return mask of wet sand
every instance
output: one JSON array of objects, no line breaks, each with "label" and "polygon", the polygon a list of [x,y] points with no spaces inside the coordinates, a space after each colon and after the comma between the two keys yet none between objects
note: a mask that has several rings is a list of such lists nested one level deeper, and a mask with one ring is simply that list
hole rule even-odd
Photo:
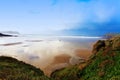
[{"label": "wet sand", "polygon": [[78,50],[75,50],[75,55],[81,57],[85,59],[87,59],[92,55],[92,51],[87,49],[82,49],[84,50],[80,49],[76,49]]},{"label": "wet sand", "polygon": [[40,42],[44,40],[42,40],[24,40],[27,42]]},{"label": "wet sand", "polygon": [[60,55],[55,56],[53,61],[52,64],[54,64],[65,63],[69,63],[69,59],[70,61],[71,56],[66,54],[62,54]]},{"label": "wet sand", "polygon": [[12,46],[22,44],[22,42],[14,42],[16,43],[12,43],[0,44],[0,46]]}]

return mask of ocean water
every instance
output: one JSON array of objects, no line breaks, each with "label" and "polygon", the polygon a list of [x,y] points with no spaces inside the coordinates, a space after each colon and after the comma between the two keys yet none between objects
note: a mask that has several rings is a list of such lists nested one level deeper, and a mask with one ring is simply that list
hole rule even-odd
[{"label": "ocean water", "polygon": [[[78,56],[75,54],[76,50],[88,50],[90,51],[92,48],[92,44],[97,40],[101,38],[99,37],[94,37],[76,36],[45,36],[25,35],[21,35],[23,36],[15,37],[0,37],[0,56],[10,56],[18,59],[19,60],[20,60],[33,65],[40,68],[44,71],[49,71],[44,73],[47,73],[55,69],[67,66],[68,65],[73,65],[79,63],[79,59],[83,57],[79,56]],[[66,62],[66,58],[67,58],[70,57],[68,62]],[[59,61],[55,60],[56,58],[57,60],[56,55],[59,59]],[[79,51],[80,54],[86,54],[82,52],[81,52]],[[65,59],[65,61],[61,60],[60,60],[61,59]],[[61,56],[63,57],[59,57],[59,56],[63,55]],[[57,61],[57,63],[54,62]],[[66,57],[63,56],[65,55]],[[49,70],[48,68],[49,66]],[[56,64],[53,64],[54,63]]]}]

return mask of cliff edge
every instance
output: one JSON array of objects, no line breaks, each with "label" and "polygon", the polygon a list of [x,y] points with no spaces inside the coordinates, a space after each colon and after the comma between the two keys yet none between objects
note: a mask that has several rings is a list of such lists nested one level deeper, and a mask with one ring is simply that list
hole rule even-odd
[{"label": "cliff edge", "polygon": [[51,79],[44,75],[43,71],[39,70],[41,69],[36,68],[33,66],[25,63],[21,61],[19,61],[16,59],[10,57],[0,56],[0,80],[51,80]]},{"label": "cliff edge", "polygon": [[93,54],[94,55],[90,56],[89,60],[83,63],[76,65],[61,69],[62,70],[58,70],[52,73],[51,76],[53,78],[56,80],[120,80],[120,35],[116,35],[118,36],[115,36],[109,39],[103,40],[99,40],[94,44],[93,49]]}]

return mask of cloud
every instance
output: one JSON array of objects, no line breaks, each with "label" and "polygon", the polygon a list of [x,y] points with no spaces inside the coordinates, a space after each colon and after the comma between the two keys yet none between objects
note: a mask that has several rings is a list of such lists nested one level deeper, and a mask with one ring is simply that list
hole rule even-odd
[{"label": "cloud", "polygon": [[66,35],[79,35],[94,36],[101,36],[108,33],[120,33],[120,22],[119,21],[111,20],[112,21],[101,23],[103,24],[99,23],[86,23],[81,26],[85,26],[81,28],[77,27],[79,28],[75,28],[67,30],[63,30],[63,33],[66,33]]},{"label": "cloud", "polygon": [[[119,23],[120,21],[120,17],[119,12],[120,14],[119,8],[120,10],[119,4],[120,6],[120,1],[116,1],[108,0],[110,1],[98,0],[88,0],[90,1],[83,0],[85,1],[84,2],[86,3],[76,3],[76,5],[69,10],[71,10],[70,14],[74,13],[74,19],[76,16],[80,19],[76,19],[76,23],[74,24],[69,24],[73,26],[72,27],[68,26],[69,27],[65,26],[63,30],[61,28],[62,32],[67,34],[67,31],[70,35],[73,34],[77,35],[82,34],[88,34],[89,36],[88,32],[91,32],[91,34],[95,34],[97,31],[98,35],[99,35],[110,32],[120,32],[119,26],[120,27]],[[78,12],[79,14],[78,16],[77,14]],[[78,1],[83,1],[81,0]],[[111,29],[114,28],[116,29]],[[69,17],[71,17],[70,15]],[[72,20],[71,18],[70,20]],[[75,10],[72,10],[73,9]],[[68,14],[69,16],[69,13]]]}]

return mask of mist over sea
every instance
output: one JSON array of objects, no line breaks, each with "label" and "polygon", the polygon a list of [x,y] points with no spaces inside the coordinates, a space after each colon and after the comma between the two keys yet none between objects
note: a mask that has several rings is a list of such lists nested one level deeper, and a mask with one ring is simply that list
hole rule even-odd
[{"label": "mist over sea", "polygon": [[80,59],[84,59],[90,56],[91,55],[91,51],[93,43],[97,40],[101,38],[99,37],[95,37],[77,36],[49,36],[31,35],[22,35],[18,37],[0,37],[0,56],[10,56],[18,59],[19,60],[20,60],[33,65],[40,68],[48,75],[53,71],[57,69],[71,65],[72,65],[76,64],[80,62]]}]

